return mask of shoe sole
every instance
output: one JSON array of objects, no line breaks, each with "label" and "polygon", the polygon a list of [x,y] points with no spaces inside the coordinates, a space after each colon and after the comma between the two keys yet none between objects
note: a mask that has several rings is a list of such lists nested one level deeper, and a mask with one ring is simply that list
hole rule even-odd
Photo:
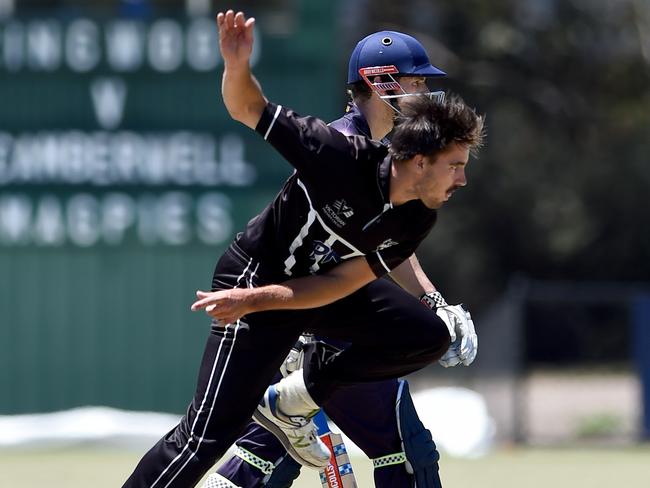
[{"label": "shoe sole", "polygon": [[296,451],[283,431],[273,422],[262,413],[257,410],[253,413],[253,420],[260,425],[271,432],[281,443],[287,452],[295,461],[304,466],[319,470],[326,467],[329,463],[329,459],[324,461],[322,465],[317,465],[305,459]]}]

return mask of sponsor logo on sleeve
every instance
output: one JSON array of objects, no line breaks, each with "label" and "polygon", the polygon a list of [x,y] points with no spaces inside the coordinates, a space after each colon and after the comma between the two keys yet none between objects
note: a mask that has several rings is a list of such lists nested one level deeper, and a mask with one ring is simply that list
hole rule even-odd
[{"label": "sponsor logo on sleeve", "polygon": [[388,239],[387,239],[377,246],[376,251],[377,252],[387,249],[391,247],[400,244],[390,238]]},{"label": "sponsor logo on sleeve", "polygon": [[328,218],[339,228],[345,226],[346,222],[345,219],[348,219],[354,215],[354,209],[348,205],[344,199],[340,199],[331,204],[328,204],[323,207],[323,211]]}]

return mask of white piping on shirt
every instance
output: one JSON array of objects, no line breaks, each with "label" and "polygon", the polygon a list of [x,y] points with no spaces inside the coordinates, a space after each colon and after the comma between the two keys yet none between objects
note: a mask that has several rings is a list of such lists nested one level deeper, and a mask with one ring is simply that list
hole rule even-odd
[{"label": "white piping on shirt", "polygon": [[274,116],[264,136],[264,140],[267,140],[268,137],[272,128],[278,117],[281,111],[282,107],[281,105],[278,105],[275,112]]}]

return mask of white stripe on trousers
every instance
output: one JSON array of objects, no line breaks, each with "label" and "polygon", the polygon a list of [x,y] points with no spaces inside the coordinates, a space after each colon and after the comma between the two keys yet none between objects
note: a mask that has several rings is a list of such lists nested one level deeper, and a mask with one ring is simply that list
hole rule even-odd
[{"label": "white stripe on trousers", "polygon": [[[189,449],[190,442],[194,435],[194,429],[195,429],[208,397],[213,379],[219,359],[223,344],[228,334],[228,324],[226,324],[224,335],[220,342],[203,399],[194,421],[186,444],[178,455],[174,458],[149,488],[154,488],[156,485],[177,460],[181,458],[187,449]],[[163,488],[167,488],[180,473],[195,455],[199,448],[202,442],[210,420],[223,378],[231,355],[235,345],[237,332],[240,327],[240,322],[238,319],[233,336],[233,341],[215,391],[213,400],[200,438],[195,451],[192,451],[186,462],[179,468],[177,472]],[[241,280],[249,269],[252,263],[252,258],[250,258],[248,263],[241,274],[238,278],[234,288],[238,287]]]}]

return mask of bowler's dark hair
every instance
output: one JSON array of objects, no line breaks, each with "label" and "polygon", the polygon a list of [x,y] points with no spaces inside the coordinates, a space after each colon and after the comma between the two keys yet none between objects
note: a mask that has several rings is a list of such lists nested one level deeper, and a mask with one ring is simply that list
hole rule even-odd
[{"label": "bowler's dark hair", "polygon": [[453,94],[447,94],[442,101],[422,96],[409,97],[402,102],[400,109],[402,113],[396,120],[390,147],[391,154],[395,160],[400,161],[410,159],[417,154],[425,155],[433,159],[450,144],[454,142],[468,146],[474,156],[478,148],[482,145],[484,134],[484,117],[480,116],[457,95]]}]

